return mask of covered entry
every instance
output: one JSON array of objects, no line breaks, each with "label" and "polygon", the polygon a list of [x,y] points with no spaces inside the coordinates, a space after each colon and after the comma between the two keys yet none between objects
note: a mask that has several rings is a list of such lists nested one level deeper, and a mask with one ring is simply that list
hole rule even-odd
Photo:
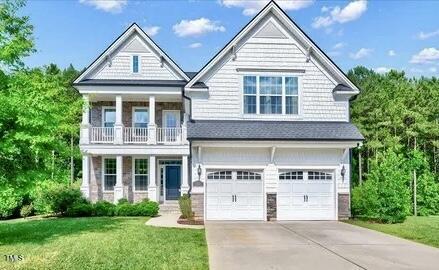
[{"label": "covered entry", "polygon": [[263,181],[262,172],[247,170],[217,170],[206,172],[206,219],[211,220],[264,220],[264,214]]}]

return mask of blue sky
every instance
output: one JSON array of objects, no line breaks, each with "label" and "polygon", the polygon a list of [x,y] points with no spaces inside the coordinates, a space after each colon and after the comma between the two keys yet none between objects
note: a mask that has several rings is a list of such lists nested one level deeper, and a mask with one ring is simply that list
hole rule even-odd
[{"label": "blue sky", "polygon": [[[267,1],[224,0],[200,1],[193,0],[167,1],[144,1],[140,2],[123,0],[72,0],[68,1],[30,1],[22,12],[30,17],[31,22],[34,26],[37,52],[25,60],[29,66],[39,66],[54,62],[63,68],[72,63],[78,70],[87,66],[116,38],[134,21],[148,32],[157,43],[186,71],[197,71],[240,30]],[[345,71],[360,64],[381,72],[392,68],[405,71],[411,76],[439,76],[439,21],[436,16],[439,9],[439,1],[314,1],[310,0],[292,1],[277,1],[298,25]]]}]

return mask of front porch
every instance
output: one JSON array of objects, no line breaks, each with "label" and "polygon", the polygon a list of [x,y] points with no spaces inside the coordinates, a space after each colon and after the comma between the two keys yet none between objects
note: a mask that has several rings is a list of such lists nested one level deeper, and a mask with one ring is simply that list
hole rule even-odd
[{"label": "front porch", "polygon": [[85,197],[94,202],[100,200],[104,200],[115,203],[124,198],[132,202],[138,202],[146,198],[163,204],[176,202],[180,196],[188,192],[189,188],[188,177],[188,155],[175,156],[143,155],[83,155],[83,178],[81,189]]}]

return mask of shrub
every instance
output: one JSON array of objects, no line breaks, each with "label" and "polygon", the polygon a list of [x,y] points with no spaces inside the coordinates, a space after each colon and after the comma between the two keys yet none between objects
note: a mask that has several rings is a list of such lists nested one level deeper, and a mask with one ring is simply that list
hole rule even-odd
[{"label": "shrub", "polygon": [[136,205],[131,204],[127,203],[121,203],[123,204],[118,204],[116,207],[116,214],[119,216],[138,216]]},{"label": "shrub", "polygon": [[83,197],[81,192],[78,188],[67,186],[62,184],[58,184],[50,188],[43,193],[43,199],[47,205],[49,205],[51,210],[55,213],[59,213],[63,215],[67,210],[70,207],[74,204],[79,202],[83,202],[87,201]]},{"label": "shrub", "polygon": [[60,184],[52,181],[42,181],[36,183],[35,187],[31,192],[31,197],[33,204],[34,207],[34,211],[38,214],[47,214],[52,212],[51,206],[51,202],[46,199],[46,193],[50,190],[54,189],[55,187],[59,185]]},{"label": "shrub", "polygon": [[34,211],[34,209],[32,204],[28,204],[23,206],[22,207],[20,211],[20,216],[24,218],[28,217],[29,216],[33,215]]},{"label": "shrub", "polygon": [[179,198],[179,205],[181,213],[183,218],[188,219],[192,219],[194,215],[192,210],[192,206],[191,199],[188,194],[185,194]]},{"label": "shrub", "polygon": [[434,175],[430,172],[426,170],[418,177],[417,182],[417,209],[418,215],[423,216],[434,215],[439,214],[439,183],[435,182]]},{"label": "shrub", "polygon": [[159,204],[156,202],[151,201],[147,200],[145,200],[141,202],[135,205],[135,206],[137,210],[137,215],[140,216],[149,216],[154,217],[152,216],[157,216],[159,211]]},{"label": "shrub", "polygon": [[[7,218],[13,215],[15,211],[19,208],[22,202],[22,197],[17,190],[10,186],[6,185],[0,185],[0,218]],[[2,180],[0,177],[0,181]]]},{"label": "shrub", "polygon": [[70,217],[88,217],[93,215],[94,209],[92,204],[91,204],[87,201],[78,201],[68,207],[64,215]]},{"label": "shrub", "polygon": [[123,204],[128,204],[129,202],[126,198],[122,198],[118,200],[118,205]]},{"label": "shrub", "polygon": [[410,180],[410,175],[407,168],[406,160],[400,155],[396,154],[390,150],[379,156],[377,160],[372,163],[372,168],[367,180],[363,185],[355,188],[352,193],[352,203],[353,213],[357,216],[386,223],[394,223],[403,222],[410,213],[411,201],[408,183]]},{"label": "shrub", "polygon": [[98,216],[114,216],[116,211],[116,205],[106,201],[99,201],[95,203],[94,207],[95,215]]}]

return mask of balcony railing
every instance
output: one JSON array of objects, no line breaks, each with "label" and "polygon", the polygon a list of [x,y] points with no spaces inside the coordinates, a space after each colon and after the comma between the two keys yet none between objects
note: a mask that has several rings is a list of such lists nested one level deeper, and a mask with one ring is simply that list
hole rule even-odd
[{"label": "balcony railing", "polygon": [[81,130],[81,144],[111,144],[115,143],[119,144],[123,143],[124,144],[183,144],[186,140],[186,127],[174,128],[153,128],[127,127],[119,128],[120,132],[116,131],[118,128],[108,127],[89,127]]},{"label": "balcony railing", "polygon": [[130,127],[125,127],[124,130],[124,139],[123,137],[124,143],[147,143],[148,139],[148,128]]},{"label": "balcony railing", "polygon": [[91,127],[90,140],[91,143],[113,143],[114,139],[114,128],[112,127]]},{"label": "balcony railing", "polygon": [[160,143],[172,143],[177,144],[182,142],[182,128],[157,128],[157,142]]}]

